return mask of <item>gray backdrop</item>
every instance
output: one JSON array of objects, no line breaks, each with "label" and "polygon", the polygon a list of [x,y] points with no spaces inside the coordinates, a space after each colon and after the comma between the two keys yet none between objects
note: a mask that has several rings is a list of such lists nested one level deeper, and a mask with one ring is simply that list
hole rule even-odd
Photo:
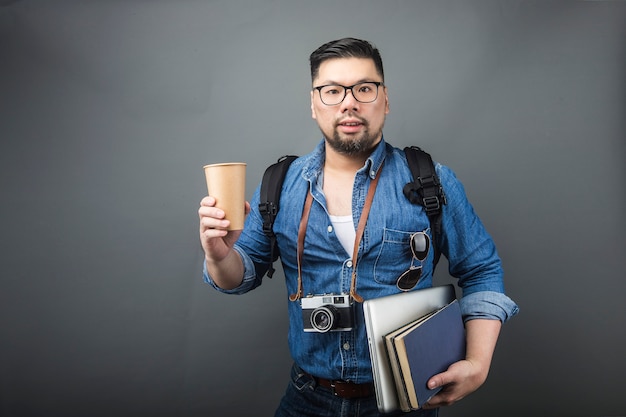
[{"label": "gray backdrop", "polygon": [[[457,172],[475,206],[496,241],[505,266],[507,293],[521,305],[522,313],[503,328],[488,382],[476,393],[440,414],[444,416],[589,416],[626,415],[625,304],[625,133],[626,1],[288,1],[1,1],[0,6],[0,280],[0,416],[206,416],[271,415],[286,385],[290,362],[286,341],[286,304],[282,273],[252,293],[240,297],[220,295],[202,282],[197,207],[206,190],[201,166],[208,163],[236,160],[248,162],[248,197],[260,179],[263,169],[282,154],[309,152],[322,137],[310,116],[308,54],[322,43],[344,36],[364,37],[382,49],[391,107],[384,136],[396,146],[419,144]],[[444,263],[438,271],[439,282],[447,282]]]}]

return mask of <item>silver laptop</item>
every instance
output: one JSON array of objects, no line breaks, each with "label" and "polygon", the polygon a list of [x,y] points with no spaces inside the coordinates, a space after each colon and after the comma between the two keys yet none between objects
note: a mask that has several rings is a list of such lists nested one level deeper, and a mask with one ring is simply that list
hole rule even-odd
[{"label": "silver laptop", "polygon": [[389,362],[384,340],[385,335],[414,319],[442,307],[451,302],[456,298],[454,287],[451,283],[447,285],[412,291],[407,293],[401,293],[364,301],[363,306],[374,380],[378,409],[384,413],[394,411],[400,408],[393,375]]}]

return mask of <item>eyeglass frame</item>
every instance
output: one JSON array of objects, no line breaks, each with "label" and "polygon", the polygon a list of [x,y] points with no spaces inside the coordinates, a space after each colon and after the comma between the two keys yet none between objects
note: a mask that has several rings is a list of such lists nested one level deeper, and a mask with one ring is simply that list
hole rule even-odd
[{"label": "eyeglass frame", "polygon": [[[402,273],[398,278],[396,282],[396,287],[401,291],[406,292],[412,290],[419,282],[421,278],[422,268],[421,263],[427,259],[429,255],[431,243],[431,239],[427,232],[428,230],[427,228],[426,230],[413,233],[411,235],[409,243],[413,258],[417,259],[420,263],[420,265],[415,267],[411,266],[408,270]],[[426,240],[426,248],[423,252],[423,256],[417,256],[416,251],[414,247],[414,239],[417,234],[423,235]],[[406,277],[410,274],[414,274],[415,273],[419,274],[414,284],[409,287],[402,287],[400,284],[402,279]]]},{"label": "eyeglass frame", "polygon": [[[335,106],[341,104],[345,99],[349,89],[352,95],[357,102],[365,104],[371,103],[377,100],[379,93],[379,87],[381,86],[385,87],[384,82],[374,81],[363,81],[350,86],[346,86],[339,84],[328,84],[320,86],[314,87],[313,86],[313,90],[317,90],[321,101],[324,105],[329,106]],[[327,104],[323,99],[321,93],[321,89],[331,86],[342,87],[344,90],[344,95],[342,99],[338,103],[332,104]],[[376,85],[376,96],[373,100],[369,101],[361,101],[355,96],[353,88],[363,84],[372,84]]]}]

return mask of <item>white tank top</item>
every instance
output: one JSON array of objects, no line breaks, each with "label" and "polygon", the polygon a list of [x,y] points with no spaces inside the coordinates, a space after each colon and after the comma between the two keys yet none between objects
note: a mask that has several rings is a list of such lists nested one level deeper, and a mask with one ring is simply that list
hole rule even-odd
[{"label": "white tank top", "polygon": [[348,254],[352,254],[354,249],[354,244],[356,233],[353,222],[353,219],[351,215],[345,216],[336,216],[330,215],[330,219],[333,226],[336,234],[340,242]]}]

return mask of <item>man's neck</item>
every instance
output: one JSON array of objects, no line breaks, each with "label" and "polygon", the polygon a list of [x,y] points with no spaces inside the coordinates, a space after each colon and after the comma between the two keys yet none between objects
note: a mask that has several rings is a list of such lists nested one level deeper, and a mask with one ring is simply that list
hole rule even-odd
[{"label": "man's neck", "polygon": [[363,158],[339,153],[327,146],[326,149],[326,156],[323,169],[324,173],[323,190],[326,197],[326,202],[328,211],[331,215],[340,216],[349,216],[352,212],[352,190],[356,172],[362,167],[365,162]]}]

